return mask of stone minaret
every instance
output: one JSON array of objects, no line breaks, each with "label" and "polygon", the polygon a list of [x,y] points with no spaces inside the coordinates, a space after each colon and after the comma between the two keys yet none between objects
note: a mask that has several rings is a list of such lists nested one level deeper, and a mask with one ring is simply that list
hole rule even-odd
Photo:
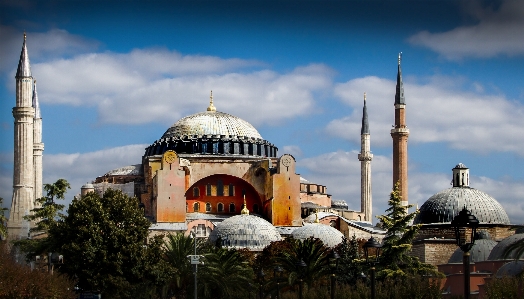
[{"label": "stone minaret", "polygon": [[373,156],[370,150],[370,135],[369,126],[366,103],[366,95],[364,92],[364,101],[362,121],[361,134],[361,151],[358,155],[358,158],[361,163],[361,212],[365,217],[361,220],[372,222],[372,201],[371,178],[371,163]]},{"label": "stone minaret", "polygon": [[32,104],[35,113],[33,123],[33,159],[35,183],[34,184],[34,198],[37,199],[42,197],[42,188],[43,184],[42,179],[42,156],[44,149],[44,145],[42,142],[42,121],[39,104],[38,96],[36,86],[36,81],[35,79],[34,84]]},{"label": "stone minaret", "polygon": [[13,109],[14,123],[14,161],[13,184],[13,194],[12,201],[8,223],[8,232],[11,238],[18,239],[28,237],[30,223],[22,218],[23,216],[28,215],[34,206],[34,186],[35,182],[33,158],[34,156],[34,136],[33,129],[35,113],[32,106],[33,86],[33,78],[31,74],[30,64],[26,46],[26,36],[24,32],[24,40],[21,53],[16,75],[16,105]]},{"label": "stone minaret", "polygon": [[394,129],[391,130],[391,134],[393,141],[393,187],[398,181],[400,191],[402,198],[402,204],[407,207],[408,203],[408,154],[407,143],[409,134],[409,130],[406,125],[405,116],[405,102],[404,93],[401,70],[401,53],[399,53],[398,62],[398,68],[395,101],[395,122]]}]

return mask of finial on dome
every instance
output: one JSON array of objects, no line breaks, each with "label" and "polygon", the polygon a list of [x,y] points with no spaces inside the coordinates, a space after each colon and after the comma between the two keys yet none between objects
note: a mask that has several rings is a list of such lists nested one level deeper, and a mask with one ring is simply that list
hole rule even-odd
[{"label": "finial on dome", "polygon": [[249,210],[247,208],[246,199],[244,194],[244,206],[242,210],[241,209],[241,214],[244,215],[249,215]]},{"label": "finial on dome", "polygon": [[318,213],[318,209],[316,209],[315,214],[315,223],[321,223],[319,222]]},{"label": "finial on dome", "polygon": [[208,108],[207,107],[207,111],[216,111],[216,107],[214,107],[213,102],[213,96],[212,91],[211,89],[210,100],[210,104]]}]

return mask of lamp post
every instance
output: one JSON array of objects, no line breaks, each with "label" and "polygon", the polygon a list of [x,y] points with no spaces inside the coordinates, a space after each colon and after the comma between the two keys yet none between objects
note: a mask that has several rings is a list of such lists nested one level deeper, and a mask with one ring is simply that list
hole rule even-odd
[{"label": "lamp post", "polygon": [[193,239],[194,245],[194,255],[188,255],[187,257],[189,258],[190,262],[194,267],[194,298],[197,299],[197,278],[198,264],[205,264],[200,260],[204,257],[203,256],[197,255],[197,240],[196,233],[192,231],[191,230],[190,235]]},{"label": "lamp post", "polygon": [[259,299],[263,299],[263,279],[265,275],[265,274],[262,268],[261,268],[257,275],[259,282]]},{"label": "lamp post", "polygon": [[280,299],[280,290],[279,283],[281,275],[283,271],[283,270],[280,265],[276,265],[273,269],[274,278],[276,279],[277,285],[277,294],[276,298],[279,299]]},{"label": "lamp post", "polygon": [[[366,260],[366,262],[370,264],[371,266],[371,299],[375,299],[376,298],[375,289],[375,264],[377,264],[379,260],[380,254],[380,252],[382,245],[376,241],[372,236],[363,246]],[[371,247],[375,249],[375,259],[370,259],[370,251]]]},{"label": "lamp post", "polygon": [[299,299],[302,299],[303,287],[303,278],[302,280],[303,274],[303,269],[308,265],[302,260],[304,259],[300,259],[300,260],[296,262],[296,268],[298,272],[299,278]]},{"label": "lamp post", "polygon": [[338,264],[340,257],[340,255],[333,249],[329,255],[329,260],[331,261],[330,266],[332,271],[331,280],[331,299],[335,299],[335,290],[336,286],[335,273],[336,272],[338,268]]},{"label": "lamp post", "polygon": [[[469,252],[474,245],[475,239],[476,230],[479,224],[478,219],[467,210],[465,206],[459,213],[451,222],[451,226],[454,228],[456,243],[460,248],[463,252],[464,280],[464,299],[470,299],[470,256]],[[468,227],[471,231],[469,237],[467,231]]]}]

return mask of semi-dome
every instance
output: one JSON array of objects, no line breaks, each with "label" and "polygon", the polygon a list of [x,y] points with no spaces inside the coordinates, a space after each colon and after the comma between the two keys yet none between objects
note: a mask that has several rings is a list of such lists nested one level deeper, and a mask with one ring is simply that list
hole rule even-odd
[{"label": "semi-dome", "polygon": [[496,260],[511,259],[515,259],[515,252],[513,251],[505,258],[504,259],[504,254],[508,247],[513,244],[520,240],[524,239],[524,233],[518,233],[520,234],[515,234],[511,236],[507,237],[498,243],[492,250],[488,258],[488,260]]},{"label": "semi-dome", "polygon": [[296,239],[303,240],[310,238],[317,238],[321,240],[326,246],[332,248],[340,244],[343,240],[344,236],[341,232],[334,228],[328,225],[317,223],[310,224],[306,224],[303,226],[296,229],[292,232],[292,237]]},{"label": "semi-dome", "polygon": [[[479,231],[477,237],[477,238],[470,252],[470,261],[475,263],[485,261],[487,260],[493,248],[497,245],[496,241],[492,240],[488,232],[484,231]],[[450,258],[448,263],[463,263],[463,251],[459,248],[457,248]]]},{"label": "semi-dome", "polygon": [[172,150],[182,155],[188,154],[195,155],[237,155],[271,157],[276,157],[278,149],[272,144],[262,138],[258,131],[248,122],[240,118],[227,113],[217,111],[213,104],[212,95],[209,107],[207,111],[193,114],[185,117],[179,120],[164,133],[161,138],[146,148],[145,156],[161,155],[168,150]]},{"label": "semi-dome", "polygon": [[241,249],[246,248],[252,251],[261,251],[272,242],[283,240],[274,226],[263,218],[253,215],[241,214],[226,219],[217,225],[211,233],[209,237],[209,241],[214,243],[220,240],[222,247],[231,248]]},{"label": "semi-dome", "polygon": [[429,198],[420,208],[419,213],[415,219],[413,224],[450,223],[457,214],[465,207],[478,219],[481,224],[501,224],[508,225],[510,222],[508,215],[498,201],[489,195],[479,190],[469,187],[469,170],[464,164],[460,163],[453,169],[453,187],[439,192]]}]

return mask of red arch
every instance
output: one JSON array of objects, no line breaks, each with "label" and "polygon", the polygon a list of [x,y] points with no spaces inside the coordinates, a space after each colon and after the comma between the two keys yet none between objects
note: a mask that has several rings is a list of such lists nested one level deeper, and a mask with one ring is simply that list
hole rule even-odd
[{"label": "red arch", "polygon": [[[233,176],[225,174],[216,174],[201,179],[188,188],[185,195],[186,201],[188,208],[188,212],[193,212],[194,203],[198,202],[200,205],[199,213],[220,214],[235,215],[240,213],[243,206],[243,190],[245,190],[247,208],[253,213],[253,208],[255,204],[259,207],[259,215],[263,206],[260,196],[253,186],[243,179]],[[224,195],[217,195],[219,180],[222,181],[224,188]],[[219,213],[217,210],[218,203],[224,203],[224,211]],[[235,213],[229,213],[229,207],[232,202],[235,206]],[[212,187],[212,194],[208,196],[207,187],[209,183]],[[229,196],[229,189],[230,183],[234,189],[233,196]],[[207,212],[205,208],[207,203],[211,203],[211,211]],[[199,188],[198,196],[194,196],[194,188]]]}]

